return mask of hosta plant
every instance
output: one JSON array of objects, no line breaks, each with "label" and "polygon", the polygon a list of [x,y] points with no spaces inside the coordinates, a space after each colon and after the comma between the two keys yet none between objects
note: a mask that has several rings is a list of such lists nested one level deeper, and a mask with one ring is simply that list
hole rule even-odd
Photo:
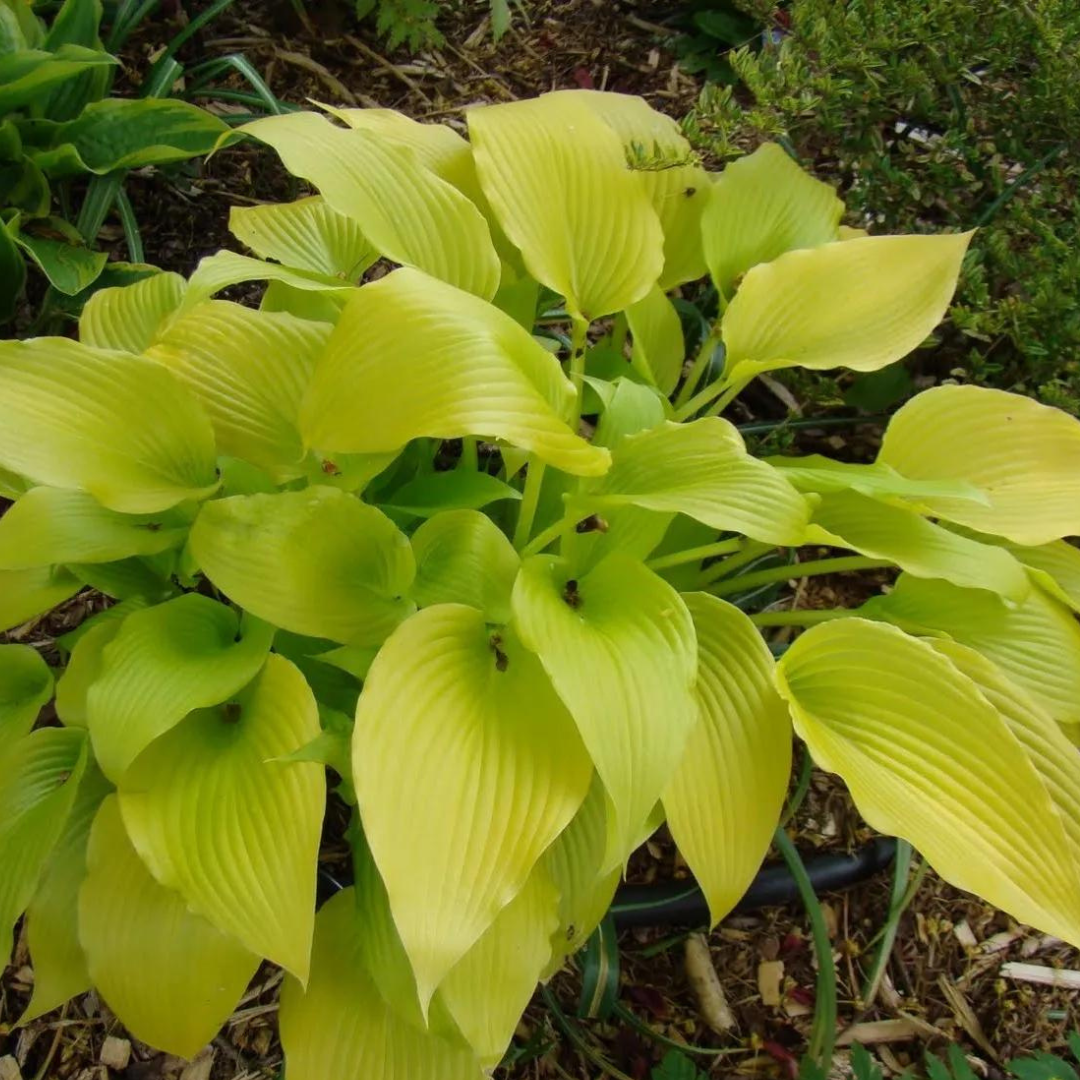
[{"label": "hosta plant", "polygon": [[[927,390],[898,411],[872,464],[752,456],[722,410],[758,374],[790,366],[878,370],[920,345],[948,307],[967,235],[866,236],[843,229],[838,197],[768,144],[714,177],[694,160],[675,125],[634,97],[573,91],[470,111],[468,137],[391,112],[329,109],[258,120],[246,128],[319,192],[292,203],[236,209],[231,230],[253,253],[209,256],[188,281],[167,273],[93,296],[74,340],[47,338],[0,344],[0,468],[10,508],[0,521],[0,628],[22,627],[90,585],[118,601],[63,638],[59,678],[25,642],[0,648],[0,927],[7,936],[23,911],[35,979],[30,1018],[93,986],[139,1039],[188,1056],[216,1033],[264,958],[286,969],[280,1016],[289,1080],[478,1078],[500,1060],[533,989],[564,963],[602,918],[631,853],[664,820],[719,920],[739,898],[767,852],[788,780],[793,730],[821,766],[843,776],[868,823],[910,840],[942,875],[1044,930],[1080,945],[1080,626],[1080,551],[1061,538],[1080,533],[1080,423],[1024,397],[953,384]],[[768,581],[869,565],[891,586],[856,611],[755,611],[747,598]],[[708,274],[721,315],[689,359],[670,293]],[[316,870],[325,821],[335,851],[348,839],[354,883],[315,913]],[[258,310],[212,297],[230,283],[269,281]],[[760,629],[813,622],[776,663]],[[759,567],[776,550],[800,561]]]}]

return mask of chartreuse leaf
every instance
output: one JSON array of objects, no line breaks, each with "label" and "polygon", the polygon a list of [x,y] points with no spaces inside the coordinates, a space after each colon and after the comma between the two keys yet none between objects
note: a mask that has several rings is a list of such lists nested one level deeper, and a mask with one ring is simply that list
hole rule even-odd
[{"label": "chartreuse leaf", "polygon": [[913,633],[945,635],[984,654],[1045,707],[1062,724],[1080,724],[1080,627],[1069,610],[1039,589],[1034,589],[1020,605],[1010,605],[987,591],[960,588],[945,581],[929,581],[903,573],[888,596],[876,597],[861,609],[870,617],[886,619]]},{"label": "chartreuse leaf", "polygon": [[[79,629],[84,631],[72,644],[68,642],[71,652],[67,665],[56,684],[55,706],[57,714],[66,726],[85,728],[89,726],[87,697],[90,688],[102,673],[104,647],[115,638],[127,613],[123,609],[118,617],[105,618],[91,625],[81,624]],[[105,612],[114,613],[120,605],[114,605]]]},{"label": "chartreuse leaf", "polygon": [[335,488],[315,487],[300,491],[265,495],[238,496],[205,504],[193,528],[189,547],[206,576],[229,598],[258,617],[292,632],[358,645],[379,644],[415,607],[406,597],[416,568],[408,540],[382,512]]},{"label": "chartreuse leaf", "polygon": [[757,540],[782,544],[799,544],[809,516],[809,505],[778,470],[749,455],[737,430],[722,418],[704,418],[688,424],[668,423],[626,438],[614,449],[611,469],[599,483],[582,496],[583,501],[613,506],[632,505],[659,512],[683,513],[719,530],[739,531]]},{"label": "chartreuse leaf", "polygon": [[52,695],[53,677],[47,665],[35,648],[19,644],[0,644],[0,745],[19,739],[30,731],[40,710]]},{"label": "chartreuse leaf", "polygon": [[844,206],[832,187],[805,173],[777,143],[765,143],[752,153],[729,163],[711,186],[702,220],[703,244],[710,275],[719,292],[730,301],[743,275],[757,264],[770,262],[789,251],[815,247],[839,239],[838,228]]},{"label": "chartreuse leaf", "polygon": [[1040,545],[1065,536],[1080,534],[1080,421],[1059,410],[1019,395],[974,386],[942,386],[923,392],[902,407],[888,424],[879,459],[910,479],[963,481],[981,488],[989,498],[989,506],[940,497],[923,501],[940,517],[1026,545]]},{"label": "chartreuse leaf", "polygon": [[437,278],[489,300],[494,295],[500,278],[500,266],[487,225],[480,211],[459,190],[423,167],[414,149],[393,143],[366,130],[343,130],[322,116],[308,112],[295,112],[256,120],[240,130],[274,147],[288,171],[313,183],[333,209],[356,222],[375,249],[389,260],[420,269]]},{"label": "chartreuse leaf", "polygon": [[698,715],[693,689],[697,667],[696,639],[690,613],[676,591],[639,562],[615,552],[577,581],[566,561],[550,556],[536,556],[525,562],[515,584],[512,601],[515,627],[526,646],[539,657],[575,721],[611,801],[603,870],[623,864],[640,839],[639,832],[675,771]]},{"label": "chartreuse leaf", "polygon": [[632,340],[632,364],[647,380],[655,385],[666,395],[672,392],[679,380],[685,355],[685,346],[680,319],[672,303],[658,286],[653,286],[643,298],[625,309]]},{"label": "chartreuse leaf", "polygon": [[34,973],[33,996],[19,1023],[25,1025],[92,987],[78,933],[78,897],[87,869],[87,845],[94,816],[111,787],[91,760],[82,775],[68,819],[46,865],[37,890],[27,910],[27,936]]},{"label": "chartreuse leaf", "polygon": [[905,356],[923,342],[944,315],[953,294],[962,261],[972,233],[870,237],[788,252],[747,272],[722,321],[722,337],[727,350],[727,369],[733,379],[741,378],[738,366],[744,364],[743,375],[796,365],[820,371],[841,367],[872,372]]},{"label": "chartreuse leaf", "polygon": [[64,568],[45,566],[26,570],[0,571],[0,631],[8,630],[50,610],[79,591],[83,583]]},{"label": "chartreuse leaf", "polygon": [[50,89],[88,69],[98,66],[110,66],[118,63],[115,57],[101,51],[72,44],[65,44],[52,51],[30,48],[17,49],[0,57],[0,116],[25,106],[47,95]]},{"label": "chartreuse leaf", "polygon": [[539,862],[520,893],[503,908],[487,931],[445,978],[438,993],[465,1039],[480,1059],[483,1066],[490,1069],[498,1065],[510,1043],[517,1025],[552,954],[552,938],[558,926],[559,893],[544,863]]},{"label": "chartreuse leaf", "polygon": [[305,449],[298,429],[299,405],[332,327],[287,314],[256,311],[228,301],[209,301],[191,309],[171,323],[148,351],[148,355],[170,369],[202,404],[213,425],[219,451],[254,464],[282,481],[298,476]]},{"label": "chartreuse leaf", "polygon": [[42,728],[4,746],[0,751],[0,864],[5,868],[0,880],[0,957],[7,958],[11,954],[13,925],[32,899],[45,866],[69,816],[85,766],[87,753],[85,733],[74,729]]},{"label": "chartreuse leaf", "polygon": [[417,569],[412,595],[421,607],[447,603],[462,603],[481,609],[493,623],[504,623],[510,620],[510,598],[514,581],[520,567],[520,558],[507,538],[489,518],[475,510],[459,510],[439,513],[421,525],[412,536],[412,543]]},{"label": "chartreuse leaf", "polygon": [[[480,611],[463,605],[445,604],[423,609],[392,634],[372,664],[357,710],[353,756],[354,778],[365,834],[387,890],[394,919],[415,974],[421,1006],[425,1012],[435,989],[523,888],[537,860],[574,815],[588,788],[591,766],[571,719],[537,661],[509,631],[490,632]],[[405,787],[412,793],[407,801],[398,796]]]},{"label": "chartreuse leaf", "polygon": [[804,542],[849,548],[871,557],[888,559],[916,577],[942,579],[967,589],[986,589],[1021,603],[1032,589],[1029,578],[1020,562],[1005,549],[964,537],[932,523],[906,507],[883,502],[851,490],[822,495],[818,501]]},{"label": "chartreuse leaf", "polygon": [[0,343],[0,399],[6,401],[4,423],[0,429],[0,464],[43,484],[86,490],[107,508],[124,513],[156,513],[189,498],[203,498],[216,488],[214,437],[210,424],[194,396],[169,372],[149,359],[92,349],[62,337]]},{"label": "chartreuse leaf", "polygon": [[416,437],[454,438],[469,435],[504,439],[569,473],[596,476],[607,469],[608,453],[578,437],[563,420],[573,401],[573,389],[557,361],[512,318],[478,298],[412,269],[400,269],[359,289],[349,301],[317,367],[302,410],[302,427],[309,445],[330,451],[373,453],[396,451]]},{"label": "chartreuse leaf", "polygon": [[522,496],[519,490],[489,474],[460,468],[455,470],[423,474],[396,489],[388,498],[386,505],[417,516],[428,517],[443,511],[461,509],[479,510],[497,501],[520,500]]},{"label": "chartreuse leaf", "polygon": [[124,823],[142,860],[160,883],[179,892],[192,912],[202,915],[256,954],[277,963],[304,982],[308,975],[315,893],[315,871],[325,800],[325,771],[317,763],[273,763],[311,741],[320,731],[316,702],[298,669],[283,657],[271,656],[254,682],[223,707],[196,711],[150,746],[124,775],[119,792]]},{"label": "chartreuse leaf", "polygon": [[795,642],[778,664],[778,686],[791,707],[797,731],[806,740],[816,762],[844,778],[862,815],[875,830],[907,838],[945,879],[990,901],[1019,919],[1074,942],[1080,942],[1080,895],[1076,854],[1041,775],[1016,735],[975,683],[931,646],[892,627],[859,619],[842,619],[810,629]]},{"label": "chartreuse leaf", "polygon": [[243,628],[234,610],[194,592],[129,615],[102,650],[96,667],[97,675],[86,696],[86,714],[97,760],[105,774],[116,784],[143,750],[194,710],[226,702],[255,678],[267,658],[274,628],[252,619]]},{"label": "chartreuse leaf", "polygon": [[288,976],[281,994],[280,1027],[290,1080],[324,1080],[330,1076],[377,1077],[381,1080],[483,1080],[485,1073],[469,1049],[414,1027],[388,1006],[364,965],[363,941],[371,932],[358,907],[352,889],[345,889],[324,905],[316,918],[311,975],[306,991],[296,979]]},{"label": "chartreuse leaf", "polygon": [[694,620],[698,644],[698,678],[695,690],[701,715],[679,763],[662,796],[671,834],[706,896],[713,925],[726,915],[745,893],[769,849],[789,782],[791,761],[791,725],[787,710],[773,683],[774,661],[758,630],[738,608],[701,592],[682,596]]},{"label": "chartreuse leaf", "polygon": [[[1056,540],[1049,543],[1032,547],[1006,543],[1002,545],[1028,568],[1036,582],[1054,597],[1080,614],[1080,549],[1064,540]],[[996,538],[985,538],[991,542]]]},{"label": "chartreuse leaf", "polygon": [[562,296],[573,314],[590,320],[623,309],[643,297],[660,276],[664,260],[662,227],[645,188],[628,169],[621,138],[577,96],[556,93],[533,99],[471,109],[468,114],[469,130],[482,187],[506,235],[520,250],[530,275]]},{"label": "chartreuse leaf", "polygon": [[86,563],[109,562],[137,555],[152,555],[182,545],[191,515],[179,508],[156,514],[122,514],[104,507],[90,495],[81,491],[39,486],[28,491],[0,519],[0,569],[27,569],[55,563]]},{"label": "chartreuse leaf", "polygon": [[616,132],[622,142],[627,163],[636,174],[661,222],[664,238],[664,264],[659,283],[664,290],[703,276],[706,270],[701,231],[702,216],[707,202],[711,178],[698,163],[677,122],[651,108],[641,97],[611,92],[589,91],[560,91],[587,107]]},{"label": "chartreuse leaf", "polygon": [[181,305],[186,287],[185,279],[178,274],[167,272],[152,275],[128,285],[100,289],[90,297],[83,309],[79,321],[79,341],[92,347],[141,354],[152,344],[162,323]]},{"label": "chartreuse leaf", "polygon": [[230,210],[229,229],[232,234],[261,258],[274,260],[285,265],[353,282],[376,260],[378,254],[365,237],[357,221],[337,212],[320,196],[311,196],[288,203],[273,203],[248,207],[234,207]]},{"label": "chartreuse leaf", "polygon": [[211,1040],[230,1014],[259,966],[259,957],[189,908],[183,896],[155,880],[139,857],[125,829],[117,797],[109,796],[102,804],[92,825],[87,856],[88,873],[80,891],[78,907],[79,935],[93,984],[124,1025],[138,1038],[168,1052],[190,1058]]}]

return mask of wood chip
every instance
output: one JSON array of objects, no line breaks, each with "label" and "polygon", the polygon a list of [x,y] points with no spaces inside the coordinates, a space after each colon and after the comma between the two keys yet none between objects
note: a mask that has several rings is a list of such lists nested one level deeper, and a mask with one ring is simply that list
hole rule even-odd
[{"label": "wood chip", "polygon": [[131,1043],[126,1039],[110,1035],[105,1038],[99,1056],[99,1062],[111,1069],[118,1071],[126,1069],[130,1061],[131,1055]]},{"label": "wood chip", "polygon": [[921,1026],[912,1020],[905,1018],[855,1024],[840,1034],[837,1039],[836,1046],[848,1046],[854,1043],[867,1044],[888,1043],[909,1041],[919,1037],[922,1033]]},{"label": "wood chip", "polygon": [[21,1070],[15,1057],[8,1055],[0,1058],[0,1080],[22,1080]]},{"label": "wood chip", "polygon": [[736,1021],[714,966],[706,938],[701,934],[690,934],[686,941],[685,962],[687,976],[698,1003],[700,1014],[708,1026],[718,1034],[724,1034],[735,1026]]},{"label": "wood chip", "polygon": [[967,921],[965,920],[954,926],[953,931],[954,935],[960,943],[966,949],[972,949],[977,947],[978,942]]},{"label": "wood chip", "polygon": [[179,1080],[209,1080],[217,1051],[212,1047],[206,1047],[186,1066],[180,1076]]},{"label": "wood chip", "polygon": [[764,1005],[768,1007],[776,1007],[780,1005],[782,998],[782,986],[784,975],[784,962],[779,960],[767,960],[759,963],[757,974],[758,990]]},{"label": "wood chip", "polygon": [[998,933],[987,939],[980,944],[980,951],[987,954],[999,952],[1009,948],[1015,941],[1024,936],[1024,931],[1019,929]]},{"label": "wood chip", "polygon": [[938,979],[938,984],[953,1010],[957,1020],[968,1035],[993,1061],[998,1061],[999,1057],[987,1038],[976,1015],[961,990],[953,984],[947,976],[941,975]]},{"label": "wood chip", "polygon": [[1049,966],[1015,962],[1007,962],[1001,966],[1000,973],[1004,978],[1071,990],[1080,990],[1080,970],[1054,968]]}]

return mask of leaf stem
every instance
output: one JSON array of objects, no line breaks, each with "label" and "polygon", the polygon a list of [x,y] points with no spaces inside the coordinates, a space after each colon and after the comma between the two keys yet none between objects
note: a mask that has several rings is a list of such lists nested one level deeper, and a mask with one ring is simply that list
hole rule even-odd
[{"label": "leaf stem", "polygon": [[[897,839],[893,883],[888,915],[880,936],[880,941],[872,967],[860,994],[860,1006],[863,1011],[871,1008],[877,996],[895,941],[899,927],[899,920],[908,903],[914,898],[914,892],[908,888],[913,850],[911,844],[902,839]],[[917,881],[921,881],[921,876],[917,876]]]},{"label": "leaf stem", "polygon": [[458,467],[467,471],[475,471],[479,468],[478,445],[479,440],[475,437],[471,436],[465,436],[462,441],[461,455],[458,463]]},{"label": "leaf stem", "polygon": [[585,355],[589,322],[581,317],[573,317],[569,373],[575,392],[575,400],[569,426],[576,435],[580,418],[583,397],[585,362]]},{"label": "leaf stem", "polygon": [[710,591],[719,596],[746,591],[763,585],[806,577],[849,571],[881,568],[896,565],[890,561],[863,556],[846,556],[810,561],[768,568],[725,580],[715,585]]},{"label": "leaf stem", "polygon": [[527,466],[526,479],[519,514],[514,533],[513,540],[514,547],[520,550],[525,547],[529,539],[538,505],[546,464],[538,459],[532,458]]},{"label": "leaf stem", "polygon": [[551,544],[557,540],[576,524],[582,517],[587,516],[576,511],[567,514],[540,532],[521,549],[521,555],[526,556],[536,554],[541,552]]},{"label": "leaf stem", "polygon": [[683,407],[696,389],[703,375],[706,371],[713,354],[721,339],[720,332],[720,319],[711,326],[703,340],[674,402],[676,408]]},{"label": "leaf stem", "polygon": [[775,546],[766,543],[752,540],[747,540],[740,551],[717,563],[705,569],[698,583],[698,588],[702,588],[711,583],[756,560]]},{"label": "leaf stem", "polygon": [[569,1040],[574,1047],[605,1075],[609,1075],[617,1080],[632,1080],[629,1076],[619,1070],[590,1045],[588,1041],[575,1027],[563,1012],[550,988],[546,986],[540,986],[541,995],[556,1025]]},{"label": "leaf stem", "polygon": [[729,384],[726,379],[720,378],[709,384],[702,390],[680,406],[676,407],[672,419],[677,422],[682,422],[690,418],[702,408],[708,405],[727,390]]},{"label": "leaf stem", "polygon": [[688,549],[682,551],[648,560],[644,564],[654,571],[701,561],[708,558],[730,554],[741,550],[744,542],[736,538]]},{"label": "leaf stem", "polygon": [[752,614],[748,617],[757,627],[805,626],[809,626],[839,618],[851,616],[852,612],[848,609],[836,608],[834,609],[804,609],[789,611],[770,611]]}]

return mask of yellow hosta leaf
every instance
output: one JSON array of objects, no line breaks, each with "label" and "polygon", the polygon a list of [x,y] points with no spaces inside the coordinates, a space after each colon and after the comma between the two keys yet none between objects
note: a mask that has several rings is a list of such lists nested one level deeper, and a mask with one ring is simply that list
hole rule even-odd
[{"label": "yellow hosta leaf", "polygon": [[971,386],[942,386],[923,392],[902,407],[890,421],[878,458],[910,479],[963,481],[977,486],[989,497],[989,506],[944,497],[923,500],[934,515],[1026,545],[1039,545],[1080,532],[1080,421],[1059,410],[1012,393]]},{"label": "yellow hosta leaf", "polygon": [[791,250],[813,248],[839,239],[838,228],[844,206],[832,187],[804,172],[777,143],[765,143],[752,153],[729,163],[711,186],[702,220],[705,255],[713,282],[725,299],[730,300],[744,274],[758,264],[768,263]]},{"label": "yellow hosta leaf", "polygon": [[654,286],[643,298],[626,309],[626,317],[633,341],[632,364],[667,396],[673,391],[680,378],[685,354],[685,346],[680,318],[672,303],[658,286]]},{"label": "yellow hosta leaf", "polygon": [[923,342],[947,311],[971,233],[957,234],[868,237],[789,252],[748,272],[723,317],[722,333],[727,352],[726,368],[735,379],[742,363],[746,374],[795,365],[821,371],[842,367],[872,372],[905,356]]},{"label": "yellow hosta leaf", "polygon": [[90,988],[92,983],[78,933],[78,897],[87,870],[87,845],[94,816],[111,787],[91,761],[82,776],[68,819],[45,868],[36,893],[27,910],[27,939],[34,972],[33,996],[19,1022],[23,1026]]},{"label": "yellow hosta leaf", "polygon": [[401,269],[361,288],[349,302],[318,365],[302,411],[302,425],[309,445],[332,451],[370,453],[395,452],[416,437],[453,438],[469,435],[503,439],[568,472],[595,476],[607,469],[608,453],[578,437],[563,420],[573,400],[573,388],[554,357],[533,340],[530,334],[509,316],[481,300],[412,269]]},{"label": "yellow hosta leaf", "polygon": [[621,137],[575,94],[556,93],[533,99],[471,109],[467,117],[480,182],[504,232],[521,252],[530,275],[565,298],[571,313],[590,320],[624,309],[641,298],[659,278],[664,264],[664,236],[646,189],[628,167]]},{"label": "yellow hosta leaf", "polygon": [[82,587],[82,583],[67,570],[62,567],[46,567],[9,571],[0,571],[0,631],[8,630],[50,610],[77,593]]},{"label": "yellow hosta leaf", "polygon": [[787,790],[791,764],[791,724],[785,704],[777,694],[773,681],[774,661],[759,631],[739,609],[702,592],[683,595],[694,622],[698,644],[698,676],[696,691],[701,717],[691,734],[680,763],[662,795],[671,835],[706,896],[713,925],[726,915],[744,895],[768,852]]},{"label": "yellow hosta leaf", "polygon": [[[88,728],[88,712],[87,697],[90,688],[101,674],[103,649],[119,633],[125,613],[118,618],[107,618],[88,627],[79,627],[84,631],[74,644],[66,667],[56,684],[55,708],[58,716],[66,726]],[[121,605],[114,605],[108,612],[114,611]]]},{"label": "yellow hosta leaf", "polygon": [[311,976],[306,990],[292,977],[287,978],[281,994],[280,1030],[290,1080],[326,1080],[331,1077],[388,1080],[484,1080],[485,1073],[469,1049],[418,1029],[390,1009],[365,967],[363,943],[369,932],[351,889],[345,889],[323,906],[316,919]]},{"label": "yellow hosta leaf", "polygon": [[0,644],[0,747],[21,738],[31,730],[40,710],[51,698],[53,690],[53,677],[48,666],[35,648],[21,644]]},{"label": "yellow hosta leaf", "polygon": [[258,617],[291,632],[358,645],[376,645],[415,608],[405,596],[414,580],[414,560],[408,540],[382,512],[335,488],[315,487],[301,491],[233,497],[206,504],[192,530],[190,542],[192,554],[209,579],[235,602]]},{"label": "yellow hosta leaf", "polygon": [[987,591],[958,588],[948,582],[924,580],[903,573],[889,595],[872,599],[862,610],[870,617],[882,618],[914,633],[943,634],[984,654],[1047,709],[1061,724],[1080,724],[1080,626],[1067,608],[1038,589],[1032,590],[1022,604],[1011,606]]},{"label": "yellow hosta leaf", "polygon": [[1020,562],[1004,549],[959,535],[934,524],[905,507],[884,502],[852,490],[822,495],[815,508],[804,542],[852,549],[873,558],[888,559],[916,577],[941,579],[968,589],[985,589],[1017,602],[1023,601],[1032,588],[1028,576]]},{"label": "yellow hosta leaf", "polygon": [[[274,628],[250,619],[241,636],[239,618],[231,608],[193,592],[164,603],[131,614],[115,628],[106,624],[108,636],[97,661],[87,657],[96,675],[86,694],[86,718],[98,764],[115,784],[144,749],[196,709],[222,704],[252,681],[268,657]],[[91,652],[98,641],[90,636],[104,632],[102,627],[89,634]],[[76,651],[76,657],[88,643],[85,639]]]},{"label": "yellow hosta leaf", "polygon": [[213,425],[219,452],[254,464],[281,482],[301,475],[301,462],[306,452],[299,430],[299,405],[332,328],[328,324],[298,319],[286,313],[257,311],[227,301],[209,301],[188,310],[162,333],[147,354],[173,372],[202,404]]},{"label": "yellow hosta leaf", "polygon": [[436,987],[522,889],[541,854],[575,814],[586,793],[592,769],[571,720],[538,662],[508,630],[489,631],[482,612],[456,603],[422,609],[393,633],[374,660],[358,704],[354,734],[354,782],[365,834],[387,890],[395,922],[415,973],[420,1002],[425,1012]]},{"label": "yellow hosta leaf", "polygon": [[333,209],[356,222],[379,254],[403,265],[415,267],[441,280],[489,300],[496,293],[501,269],[486,222],[480,211],[460,191],[424,167],[414,148],[394,143],[368,130],[344,130],[314,112],[297,112],[261,119],[243,126],[242,131],[274,147],[289,171],[313,183]]},{"label": "yellow hosta leaf", "polygon": [[611,801],[604,871],[623,864],[640,839],[639,832],[676,769],[698,713],[693,688],[697,667],[695,634],[689,612],[676,590],[635,560],[615,552],[577,581],[564,560],[541,555],[525,561],[515,584],[513,598],[514,625],[526,646],[538,655],[576,723]]},{"label": "yellow hosta leaf", "polygon": [[4,401],[4,422],[0,429],[0,464],[43,484],[87,491],[107,508],[124,513],[156,513],[187,499],[204,498],[216,488],[214,436],[209,421],[193,395],[168,371],[147,359],[93,349],[61,337],[0,343],[0,400]]},{"label": "yellow hosta leaf", "polygon": [[231,207],[228,230],[241,242],[263,259],[271,259],[285,265],[354,283],[379,256],[368,241],[355,220],[337,212],[320,196],[311,196],[288,203],[273,203],[248,207]]},{"label": "yellow hosta leaf", "polygon": [[222,707],[196,711],[149,746],[123,777],[119,793],[124,824],[140,856],[158,882],[180,893],[188,907],[255,953],[280,965],[303,981],[307,979],[314,907],[316,863],[325,801],[325,774],[319,764],[274,762],[312,741],[320,732],[316,703],[302,675],[289,661],[273,654],[253,683]]},{"label": "yellow hosta leaf", "polygon": [[191,911],[180,894],[159,884],[145,868],[126,833],[117,798],[110,795],[101,806],[91,828],[87,857],[88,873],[80,891],[78,906],[79,935],[94,986],[132,1034],[153,1046],[182,1057],[192,1057],[213,1038],[229,1016],[259,966],[259,957]]},{"label": "yellow hosta leaf", "polygon": [[27,491],[0,519],[0,569],[26,569],[61,563],[88,563],[109,562],[133,556],[154,555],[183,544],[192,514],[178,509],[156,514],[122,514],[106,508],[85,492],[40,486]]},{"label": "yellow hosta leaf", "polygon": [[167,272],[155,274],[127,286],[100,289],[92,295],[85,305],[79,319],[79,341],[92,347],[140,354],[153,342],[160,326],[181,304],[186,287],[185,279],[178,274]]},{"label": "yellow hosta leaf", "polygon": [[510,595],[520,564],[520,558],[508,539],[488,517],[476,510],[451,510],[436,515],[422,524],[411,538],[417,569],[412,595],[418,604],[425,607],[445,603],[462,603],[481,609],[492,623],[504,623],[510,620]]},{"label": "yellow hosta leaf", "polygon": [[1074,850],[1043,779],[1014,732],[972,681],[930,645],[891,627],[861,619],[841,619],[811,629],[796,641],[778,664],[779,689],[790,704],[796,727],[819,764],[844,778],[862,815],[875,830],[907,838],[947,881],[980,895],[1020,920],[1080,944],[1080,882]]},{"label": "yellow hosta leaf", "polygon": [[611,469],[603,479],[582,496],[582,501],[604,505],[632,505],[653,511],[683,513],[717,529],[737,531],[758,540],[781,544],[799,544],[809,516],[809,505],[779,471],[748,454],[738,430],[721,418],[705,418],[686,424],[668,423],[626,438],[614,449]]},{"label": "yellow hosta leaf", "polygon": [[1080,548],[1062,540],[1056,540],[1049,543],[1032,547],[1012,544],[1003,545],[1030,570],[1034,579],[1048,592],[1080,614]]}]

